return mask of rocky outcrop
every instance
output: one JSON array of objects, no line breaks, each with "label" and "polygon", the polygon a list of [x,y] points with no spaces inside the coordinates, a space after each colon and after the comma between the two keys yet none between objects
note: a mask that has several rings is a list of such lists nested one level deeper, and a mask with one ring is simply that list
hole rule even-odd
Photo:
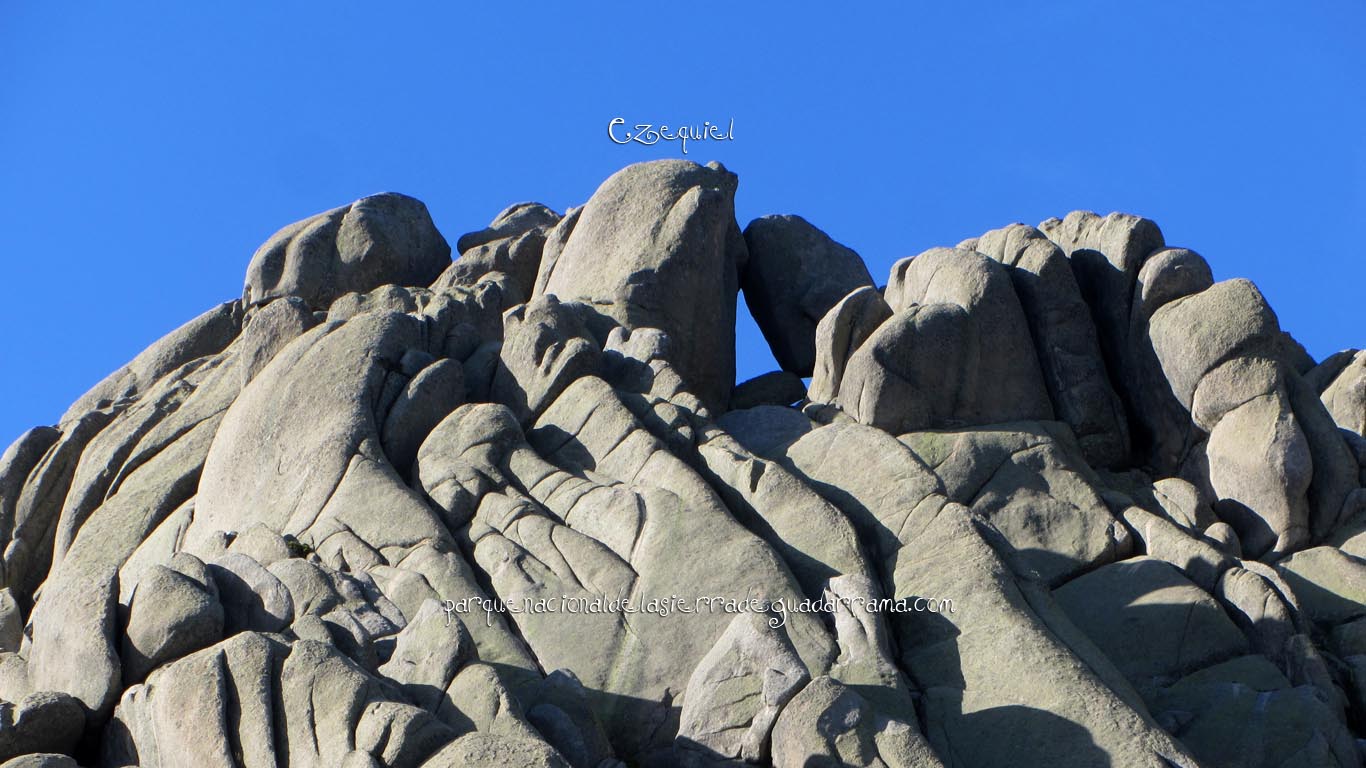
[{"label": "rocky outcrop", "polygon": [[872,287],[874,283],[863,262],[855,252],[833,240],[799,216],[767,216],[751,222],[743,233],[749,256],[740,281],[747,304],[781,367],[801,377],[810,377],[816,362],[815,344],[816,326],[831,308],[850,292],[863,286]]},{"label": "rocky outcrop", "polygon": [[[1285,333],[1263,295],[1247,280],[1217,281],[1196,252],[1168,246],[1150,220],[1079,212],[1032,227],[1018,223],[896,263],[881,291],[857,256],[799,217],[761,217],[741,232],[734,218],[735,176],[720,166],[663,160],[624,168],[564,217],[536,203],[517,204],[457,242],[456,260],[420,202],[386,193],[281,229],[250,261],[244,295],[185,324],[90,391],[53,425],[22,434],[0,459],[0,761],[17,766],[573,766],[847,765],[877,767],[1357,765],[1366,721],[1366,440],[1362,435],[1362,352],[1348,351],[1317,364]],[[735,385],[734,310],[743,294],[782,369]]]},{"label": "rocky outcrop", "polygon": [[687,161],[668,160],[630,166],[607,179],[579,211],[561,221],[562,231],[550,234],[540,266],[534,293],[557,295],[561,300],[584,302],[597,314],[626,329],[654,328],[670,337],[670,360],[695,394],[714,411],[724,410],[734,379],[734,326],[736,294],[748,254],[733,213],[738,178],[716,162],[704,167]]},{"label": "rocky outcrop", "polygon": [[314,309],[326,309],[334,299],[348,292],[365,292],[383,285],[425,285],[437,278],[450,262],[450,246],[435,227],[425,206],[417,199],[394,193],[384,193],[302,220],[280,230],[258,249],[248,268],[243,296],[243,305],[258,305],[283,296],[298,296]]}]

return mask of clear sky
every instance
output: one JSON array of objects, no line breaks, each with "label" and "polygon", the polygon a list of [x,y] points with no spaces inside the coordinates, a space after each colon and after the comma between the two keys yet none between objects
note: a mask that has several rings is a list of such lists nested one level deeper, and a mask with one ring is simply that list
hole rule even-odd
[{"label": "clear sky", "polygon": [[[606,137],[609,119],[676,124],[734,120],[734,142],[689,146],[691,160],[720,160],[741,177],[736,207],[740,224],[769,213],[798,213],[861,254],[880,283],[895,259],[1016,221],[1031,223],[1078,208],[1131,211],[1157,220],[1170,243],[1194,248],[1208,258],[1218,279],[1249,276],[1266,292],[1282,323],[1317,357],[1366,342],[1366,45],[1366,2],[1064,3],[890,3],[839,8],[830,3],[616,3],[573,9],[566,3],[375,3],[279,4],[137,3],[100,4],[6,3],[0,11],[0,247],[5,287],[0,312],[0,445],[34,424],[54,423],[72,400],[159,337],[218,302],[237,297],[254,248],[283,225],[376,191],[395,190],[422,198],[448,240],[483,226],[508,203],[535,199],[561,211],[586,200],[605,177],[630,162],[679,154],[678,145],[616,146]],[[762,337],[744,315],[736,342],[742,379],[774,367]]]}]

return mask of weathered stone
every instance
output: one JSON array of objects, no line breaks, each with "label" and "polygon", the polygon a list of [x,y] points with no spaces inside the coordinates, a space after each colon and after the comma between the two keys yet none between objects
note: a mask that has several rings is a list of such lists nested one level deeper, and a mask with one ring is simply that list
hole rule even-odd
[{"label": "weathered stone", "polygon": [[1311,479],[1312,463],[1308,442],[1293,416],[1285,393],[1279,392],[1250,400],[1224,415],[1214,427],[1205,450],[1210,485],[1219,498],[1215,506],[1216,513],[1236,530],[1245,553],[1255,557],[1271,551],[1284,553],[1303,545],[1309,538],[1309,511],[1306,494]]},{"label": "weathered stone", "polygon": [[873,576],[874,572],[862,553],[856,530],[848,518],[781,465],[751,454],[728,434],[710,436],[697,450],[708,475],[738,520],[770,544],[783,558],[809,598],[820,599],[830,579],[842,575]]},{"label": "weathered stone", "polygon": [[[509,614],[544,668],[571,668],[594,695],[592,704],[610,735],[616,753],[626,759],[671,749],[676,726],[668,728],[670,702],[684,689],[697,664],[734,617],[719,609],[691,605],[699,597],[723,599],[759,596],[791,602],[802,595],[775,552],[736,521],[706,481],[654,438],[603,380],[588,376],[575,381],[543,414],[525,438],[509,410],[495,406],[464,406],[437,429],[447,447],[444,454],[473,464],[469,493],[475,501],[474,558],[500,597],[515,604],[534,598],[617,601],[634,592],[636,601],[678,597],[695,608],[685,623],[670,615],[628,614],[611,608],[575,613],[524,611]],[[825,672],[833,655],[833,644],[812,614],[789,615],[788,633],[804,664]],[[667,643],[670,654],[640,654],[635,648]],[[568,644],[558,641],[570,627],[580,642]]]},{"label": "weathered stone", "polygon": [[1247,640],[1213,599],[1171,565],[1153,558],[1141,557],[1105,566],[1078,578],[1054,591],[1054,597],[1073,622],[1088,635],[1134,686],[1142,692],[1169,683],[1194,670],[1247,652]]},{"label": "weathered stone", "polygon": [[372,701],[366,706],[355,727],[355,744],[357,751],[370,755],[377,765],[385,766],[418,768],[431,755],[454,740],[456,733],[428,712],[405,703],[389,701]]},{"label": "weathered stone", "polygon": [[612,765],[612,749],[606,733],[592,712],[587,693],[575,675],[569,670],[555,670],[546,676],[534,693],[533,704],[527,711],[527,719],[546,740],[575,768],[608,766]]},{"label": "weathered stone", "polygon": [[[853,254],[797,218],[759,219],[743,237],[734,221],[735,177],[719,167],[668,160],[628,167],[562,219],[538,204],[516,205],[461,241],[456,263],[419,202],[382,194],[281,230],[253,259],[243,300],[219,306],[157,343],[76,403],[57,427],[29,431],[0,458],[0,762],[35,749],[105,766],[564,766],[600,768],[731,765],[1010,766],[1354,766],[1366,719],[1366,456],[1356,350],[1315,363],[1247,281],[1218,283],[1198,253],[1164,246],[1155,224],[1133,216],[1079,213],[1032,228],[1017,224],[898,263],[881,293]],[[734,304],[740,283],[786,371],[734,387]]]},{"label": "weathered stone", "polygon": [[0,768],[80,768],[75,760],[66,755],[49,753],[36,753],[20,756],[0,764]]},{"label": "weathered stone", "polygon": [[249,313],[246,327],[233,348],[233,353],[239,360],[241,386],[245,386],[266,366],[283,347],[303,333],[318,324],[318,319],[301,298],[291,296],[275,300],[254,309]]},{"label": "weathered stone", "polygon": [[1297,552],[1276,564],[1276,568],[1284,577],[1313,620],[1331,626],[1366,614],[1366,562],[1330,546],[1321,546]]},{"label": "weathered stone", "polygon": [[277,632],[289,626],[295,614],[295,607],[289,591],[279,579],[254,560],[238,553],[228,553],[209,564],[209,570],[219,593],[222,604],[224,629],[229,635],[244,631]]},{"label": "weathered stone", "polygon": [[1366,435],[1366,351],[1357,350],[1350,359],[1321,391],[1321,398],[1334,420],[1341,428],[1353,431],[1359,435]]},{"label": "weathered stone", "polygon": [[1300,629],[1297,622],[1296,610],[1277,589],[1277,585],[1262,575],[1246,568],[1239,566],[1228,569],[1221,577],[1216,588],[1210,593],[1218,598],[1229,616],[1249,640],[1252,650],[1270,659],[1282,659],[1292,638]]},{"label": "weathered stone", "polygon": [[457,360],[443,359],[432,363],[415,374],[389,410],[380,432],[382,446],[388,461],[404,475],[408,472],[414,461],[422,441],[445,416],[464,402],[466,393],[463,368]]},{"label": "weathered stone", "polygon": [[837,242],[799,216],[775,216],[754,219],[743,232],[749,258],[739,279],[747,304],[782,369],[803,377],[811,376],[815,366],[817,325],[832,307],[857,287],[873,287],[873,281],[858,254]]},{"label": "weathered stone", "polygon": [[1118,380],[1127,378],[1125,351],[1128,347],[1128,336],[1135,281],[1145,260],[1164,245],[1162,233],[1153,221],[1127,214],[1111,213],[1103,217],[1089,211],[1074,211],[1061,220],[1054,218],[1040,223],[1038,228],[1060,247],[1069,258],[1080,289],[1095,318],[1101,349],[1112,377]]},{"label": "weathered stone", "polygon": [[[971,766],[1092,766],[1104,764],[1108,755],[1124,755],[1125,765],[1160,767],[1197,765],[1193,757],[1149,718],[1138,695],[1106,656],[1096,649],[1045,593],[1017,579],[977,532],[966,509],[952,504],[945,506],[902,551],[895,575],[897,598],[953,596],[955,611],[898,613],[895,623],[902,667],[911,670],[921,691],[924,731],[936,754]],[[1154,565],[1180,578],[1173,567],[1158,562]]]},{"label": "weathered stone", "polygon": [[951,432],[913,432],[899,438],[939,477],[947,498],[970,507],[975,516],[990,523],[988,539],[1019,574],[1054,586],[1078,573],[1129,555],[1133,540],[1097,492],[1098,480],[1087,466],[1066,425],[1019,422],[994,428],[988,427]]},{"label": "weathered stone", "polygon": [[49,573],[57,524],[81,456],[85,448],[113,418],[113,411],[97,410],[85,413],[66,423],[60,437],[46,452],[24,482],[14,507],[13,527],[4,553],[5,571],[9,586],[19,595],[29,597]]},{"label": "weathered stone", "polygon": [[956,305],[936,304],[908,308],[885,321],[848,359],[838,391],[837,405],[860,422],[894,434],[956,423],[985,423],[977,409],[976,384],[979,330],[969,314]]},{"label": "weathered stone", "polygon": [[425,206],[418,200],[397,193],[382,193],[311,217],[281,229],[256,251],[248,267],[242,304],[250,306],[283,296],[298,296],[316,311],[326,309],[335,298],[352,291],[364,292],[385,284],[425,286],[437,278],[450,262],[450,246],[436,229]]},{"label": "weathered stone", "polygon": [[744,242],[734,218],[735,176],[718,163],[702,166],[683,160],[661,160],[629,166],[606,180],[580,212],[562,249],[557,252],[547,242],[535,294],[555,294],[563,301],[582,301],[629,329],[648,327],[661,329],[673,339],[672,363],[694,392],[714,411],[723,411],[734,380],[734,322],[738,275],[747,257]]},{"label": "weathered stone", "polygon": [[865,286],[854,290],[835,304],[817,324],[815,335],[815,362],[807,397],[813,401],[826,403],[835,402],[849,357],[892,315],[892,311],[880,293],[874,288]]},{"label": "weathered stone", "polygon": [[425,709],[435,712],[443,694],[460,669],[474,654],[474,642],[460,620],[446,615],[438,601],[429,599],[423,603],[421,608],[398,635],[392,657],[377,671],[384,676],[402,685],[414,702]]},{"label": "weathered stone", "polygon": [[464,768],[468,767],[493,768],[500,766],[516,766],[520,768],[570,768],[569,764],[550,746],[539,740],[501,737],[479,733],[471,733],[458,738],[425,761],[420,768]]},{"label": "weathered stone", "polygon": [[107,714],[121,688],[121,661],[115,648],[117,577],[113,568],[103,568],[80,574],[63,583],[61,613],[55,600],[44,599],[39,602],[33,621],[33,642],[28,658],[28,670],[35,690],[60,691],[68,693],[94,712]]},{"label": "weathered stone", "polygon": [[338,592],[336,583],[322,566],[301,558],[287,558],[270,564],[266,569],[284,585],[289,594],[295,617],[310,614],[321,616],[343,605],[346,599]]},{"label": "weathered stone", "polygon": [[524,423],[532,420],[577,378],[594,373],[597,368],[599,352],[597,345],[578,314],[553,295],[546,295],[509,311],[504,317],[504,339],[499,355],[499,365],[493,379],[490,394],[496,401],[507,403]]},{"label": "weathered stone", "polygon": [[537,230],[547,230],[554,227],[562,218],[552,210],[542,204],[533,202],[525,202],[512,205],[501,211],[485,229],[464,234],[457,240],[456,249],[462,257],[469,251],[482,245],[506,238],[514,238],[525,233]]},{"label": "weathered stone", "polygon": [[894,720],[875,710],[856,690],[828,677],[814,679],[784,707],[773,731],[772,765],[776,768],[804,768],[815,765],[831,765],[896,768],[937,768],[944,764],[934,754],[913,723]]},{"label": "weathered stone", "polygon": [[783,449],[817,426],[800,411],[792,408],[773,406],[758,406],[747,410],[732,410],[717,420],[717,425],[728,432],[747,449],[764,456],[771,456],[774,452],[781,454]]},{"label": "weathered stone", "polygon": [[1261,355],[1274,358],[1274,341],[1280,330],[1276,317],[1257,288],[1248,280],[1237,279],[1217,283],[1203,291],[1168,303],[1154,312],[1150,320],[1153,347],[1172,390],[1183,405],[1191,408],[1197,386],[1203,377],[1221,363],[1237,355]]},{"label": "weathered stone", "polygon": [[516,739],[536,739],[536,732],[526,721],[519,704],[512,696],[492,666],[478,662],[468,664],[452,679],[437,710],[437,716],[458,733],[474,731]]},{"label": "weathered stone", "polygon": [[781,628],[772,625],[779,620],[774,614],[746,613],[736,617],[695,669],[685,692],[679,730],[679,748],[685,750],[699,748],[708,754],[757,762],[767,754],[769,733],[783,706],[811,677]]},{"label": "weathered stone", "polygon": [[61,418],[63,426],[89,412],[137,396],[167,374],[194,360],[219,353],[237,337],[243,327],[243,304],[237,300],[220,305],[195,318],[156,342],[123,367],[108,376],[75,402]]},{"label": "weathered stone", "polygon": [[1197,439],[1191,424],[1190,406],[1183,403],[1175,393],[1155,349],[1152,319],[1155,312],[1173,302],[1201,292],[1213,285],[1212,273],[1204,259],[1192,251],[1184,249],[1165,249],[1153,253],[1138,273],[1138,283],[1134,287],[1125,347],[1108,353],[1119,356],[1124,368],[1122,377],[1112,374],[1126,399],[1131,420],[1130,427],[1136,457],[1143,459],[1158,475],[1174,473]]},{"label": "weathered stone", "polygon": [[930,306],[941,302],[962,308],[970,318],[974,331],[966,347],[959,347],[967,358],[959,364],[972,370],[959,373],[966,388],[958,397],[959,407],[951,410],[952,417],[965,424],[995,423],[1013,420],[1054,418],[1025,317],[1007,271],[1002,265],[974,251],[940,248],[895,263],[885,294],[889,306],[898,313],[916,304]]},{"label": "weathered stone", "polygon": [[70,753],[75,747],[85,725],[85,714],[79,701],[62,693],[46,691],[27,695],[18,702],[0,702],[0,760],[8,760],[24,753]]},{"label": "weathered stone", "polygon": [[1166,478],[1155,481],[1152,485],[1154,500],[1174,523],[1195,530],[1207,529],[1217,523],[1209,501],[1196,485],[1179,478]]},{"label": "weathered stone", "polygon": [[194,553],[221,531],[238,531],[257,521],[282,534],[290,534],[339,565],[344,561],[357,571],[377,552],[400,556],[424,540],[450,545],[450,536],[419,496],[404,484],[386,458],[378,432],[386,407],[406,389],[410,376],[403,374],[401,363],[408,351],[424,352],[430,340],[421,321],[407,314],[363,314],[341,324],[327,324],[310,330],[281,352],[242,392],[224,416],[205,463],[194,520],[185,532],[186,548]]},{"label": "weathered stone", "polygon": [[1306,492],[1311,540],[1317,542],[1325,540],[1345,523],[1352,512],[1351,495],[1361,487],[1360,466],[1345,438],[1356,434],[1339,428],[1320,400],[1298,374],[1291,373],[1284,378],[1294,419],[1307,439],[1312,467],[1310,485]]},{"label": "weathered stone", "polygon": [[1244,765],[1267,766],[1311,765],[1344,768],[1359,763],[1352,736],[1311,687],[1292,687],[1268,664],[1256,657],[1242,657],[1190,675],[1154,696],[1154,713],[1159,720],[1174,724],[1173,730],[1204,765]]},{"label": "weathered stone", "polygon": [[1068,260],[1060,249],[1035,228],[1018,224],[986,233],[963,247],[980,252],[1006,265],[1025,314],[1051,400],[1059,418],[1071,426],[1087,459],[1101,466],[1112,466],[1126,461],[1130,451],[1128,426],[1123,404],[1110,383],[1091,316]]},{"label": "weathered stone", "polygon": [[213,594],[191,578],[163,566],[152,566],[141,577],[132,595],[122,645],[122,672],[124,684],[131,685],[142,681],[150,671],[159,665],[215,643],[222,637],[224,625],[224,609]]},{"label": "weathered stone", "polygon": [[530,297],[534,288],[545,241],[545,230],[537,228],[518,234],[475,245],[463,252],[431,286],[433,290],[446,290],[463,286],[473,286],[491,273],[505,273],[521,301]]},{"label": "weathered stone", "polygon": [[1235,565],[1234,558],[1209,540],[1139,508],[1130,506],[1122,510],[1122,517],[1141,544],[1144,554],[1175,566],[1204,591],[1213,592],[1222,574]]},{"label": "weathered stone", "polygon": [[253,524],[244,531],[237,534],[228,546],[229,551],[241,554],[268,568],[278,562],[287,560],[293,556],[289,542],[267,526],[258,523]]},{"label": "weathered stone", "polygon": [[765,405],[789,406],[803,399],[806,394],[806,386],[796,375],[788,371],[773,371],[756,377],[736,385],[730,397],[729,407],[733,409],[747,409]]},{"label": "weathered stone", "polygon": [[351,661],[329,645],[301,639],[293,644],[279,674],[279,693],[290,766],[326,766],[339,764],[347,752],[356,747],[355,729],[368,703],[381,697],[378,685]]},{"label": "weathered stone", "polygon": [[47,452],[63,436],[60,431],[51,427],[36,427],[24,433],[0,455],[0,542],[8,544],[14,532],[16,508],[28,477]]},{"label": "weathered stone", "polygon": [[0,591],[0,653],[13,653],[19,651],[23,638],[24,618],[11,590],[6,588]]}]

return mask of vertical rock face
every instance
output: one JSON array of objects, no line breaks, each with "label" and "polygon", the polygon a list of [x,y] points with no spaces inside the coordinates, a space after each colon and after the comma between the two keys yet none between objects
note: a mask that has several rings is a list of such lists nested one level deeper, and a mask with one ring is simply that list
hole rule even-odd
[{"label": "vertical rock face", "polygon": [[[171,766],[819,766],[1356,766],[1366,725],[1366,452],[1362,353],[1350,350],[1315,365],[1282,329],[1261,293],[1245,280],[1216,281],[1198,253],[1166,246],[1155,224],[1135,216],[1079,212],[1032,227],[1015,224],[898,262],[880,292],[857,256],[798,217],[763,217],[741,234],[734,217],[735,176],[720,166],[663,160],[624,168],[563,217],[538,204],[516,204],[459,241],[456,262],[421,203],[397,194],[371,197],[284,228],[250,259],[244,295],[185,324],[95,387],[52,426],[29,430],[0,456],[0,754],[6,765]],[[783,369],[735,387],[734,306],[741,288]]]},{"label": "vertical rock face", "polygon": [[1123,404],[1114,390],[1101,355],[1096,330],[1070,264],[1059,247],[1033,227],[1014,225],[987,233],[958,247],[978,251],[1006,265],[1029,325],[1048,392],[1059,417],[1072,428],[1089,461],[1099,466],[1116,466],[1128,460],[1129,432]]},{"label": "vertical rock face", "polygon": [[580,301],[626,329],[655,328],[669,335],[672,346],[671,361],[692,390],[713,410],[723,410],[734,381],[734,339],[735,303],[740,271],[748,256],[733,210],[738,178],[718,163],[701,166],[687,161],[663,160],[628,167],[606,180],[578,214],[562,245],[545,251],[536,285],[537,294],[554,294],[567,301]]}]

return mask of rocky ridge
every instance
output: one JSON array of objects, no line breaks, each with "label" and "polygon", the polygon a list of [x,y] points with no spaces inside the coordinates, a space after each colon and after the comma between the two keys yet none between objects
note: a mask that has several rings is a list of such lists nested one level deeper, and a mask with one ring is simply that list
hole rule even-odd
[{"label": "rocky ridge", "polygon": [[[178,328],[80,398],[55,426],[30,429],[0,456],[0,766],[342,766],[909,766],[1360,766],[1366,724],[1366,352],[1348,350],[1317,364],[1283,329],[1257,287],[1244,279],[1216,282],[1200,254],[1168,245],[1152,220],[1078,212],[1031,227],[1019,223],[897,262],[880,288],[857,255],[799,216],[765,216],[740,229],[733,210],[738,179],[721,165],[660,160],[626,167],[563,216],[534,202],[513,206],[451,248],[419,201],[395,193],[372,196],[281,229],[250,259],[243,294]],[[742,293],[782,369],[734,387],[736,297]]]}]

